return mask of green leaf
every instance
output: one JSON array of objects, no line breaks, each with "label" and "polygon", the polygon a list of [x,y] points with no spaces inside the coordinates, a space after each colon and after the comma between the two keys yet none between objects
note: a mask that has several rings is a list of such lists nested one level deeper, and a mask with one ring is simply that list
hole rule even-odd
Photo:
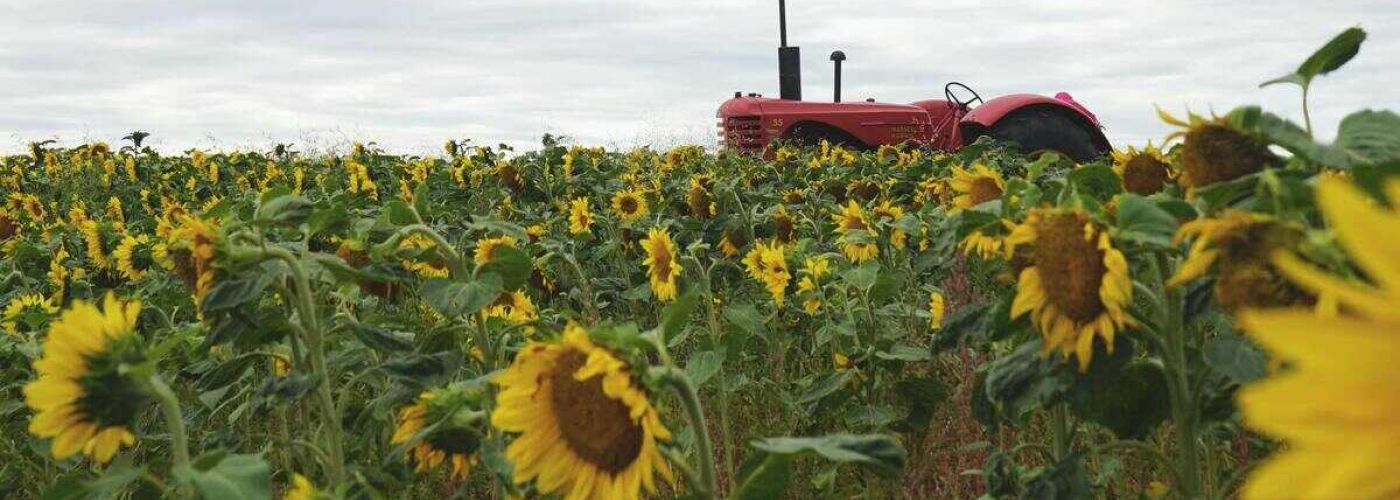
[{"label": "green leaf", "polygon": [[870,261],[842,272],[842,279],[854,287],[862,291],[866,291],[875,285],[879,275],[880,270],[880,266],[878,262]]},{"label": "green leaf", "polygon": [[1078,454],[1072,454],[1062,460],[1042,470],[1027,481],[1025,489],[1019,498],[1023,499],[1046,500],[1077,500],[1093,498],[1093,494],[1087,473]]},{"label": "green leaf", "polygon": [[873,434],[862,435],[840,434],[831,434],[820,437],[785,437],[761,439],[750,444],[755,448],[772,454],[795,456],[814,454],[833,462],[859,464],[885,477],[896,477],[902,472],[906,458],[906,450],[893,438],[885,435]]},{"label": "green leaf", "polygon": [[442,352],[430,355],[414,354],[391,359],[382,363],[381,368],[397,379],[424,385],[429,385],[432,380],[447,377],[461,365],[462,359],[460,354],[453,352]]},{"label": "green leaf", "polygon": [[229,279],[219,280],[203,299],[201,303],[201,310],[206,314],[215,313],[237,307],[259,298],[264,290],[270,283],[270,279],[263,273],[254,271],[251,276],[240,279]]},{"label": "green leaf", "polygon": [[1000,407],[1004,414],[1018,419],[1031,411],[1061,400],[1073,384],[1073,369],[1060,365],[1058,356],[1042,357],[1040,353],[1042,342],[1038,339],[1020,345],[1013,352],[992,362],[988,369],[986,387],[988,399]]},{"label": "green leaf", "polygon": [[1127,240],[1163,248],[1171,246],[1171,239],[1177,228],[1176,218],[1148,199],[1132,193],[1125,193],[1119,199],[1117,217],[1118,235]]},{"label": "green leaf", "polygon": [[79,472],[71,472],[58,477],[53,483],[48,485],[40,498],[42,500],[77,500],[85,497],[89,492],[88,488],[84,479],[86,474]]},{"label": "green leaf", "polygon": [[1309,86],[1312,79],[1318,76],[1327,74],[1340,68],[1356,55],[1366,37],[1365,31],[1353,26],[1336,36],[1315,52],[1296,69],[1293,73],[1262,83],[1261,87],[1277,83],[1291,83],[1304,87]]},{"label": "green leaf", "polygon": [[473,314],[494,302],[501,292],[503,283],[501,277],[493,272],[477,276],[473,281],[466,283],[440,278],[429,280],[423,284],[420,293],[424,300],[437,311],[447,317],[459,317]]},{"label": "green leaf", "polygon": [[719,372],[725,359],[725,354],[721,351],[714,351],[702,351],[694,353],[688,360],[685,367],[685,371],[690,381],[698,387],[701,386]]},{"label": "green leaf", "polygon": [[1246,384],[1262,378],[1267,372],[1267,360],[1265,354],[1242,336],[1234,334],[1223,334],[1208,339],[1203,347],[1202,352],[1206,365],[1239,384]]},{"label": "green leaf", "polygon": [[780,498],[791,480],[791,467],[792,457],[786,455],[766,453],[754,453],[745,460],[737,474],[741,477],[738,488],[733,492],[732,497],[739,500],[766,500]]},{"label": "green leaf", "polygon": [[240,499],[255,500],[271,498],[271,477],[270,468],[261,455],[245,454],[230,454],[224,450],[219,450],[197,457],[190,466],[174,469],[173,473],[178,479],[192,484],[203,498],[236,500]]},{"label": "green leaf", "polygon": [[146,470],[145,466],[134,466],[131,462],[130,455],[124,455],[111,465],[97,478],[86,483],[89,498],[117,498],[129,488]]},{"label": "green leaf", "polygon": [[904,432],[912,432],[925,429],[930,423],[936,406],[945,400],[948,392],[947,387],[935,378],[927,376],[914,376],[899,381],[894,385],[895,393],[899,396],[902,403],[908,408],[908,412],[904,419],[893,426],[893,430]]},{"label": "green leaf", "polygon": [[673,302],[667,305],[663,311],[660,327],[663,341],[668,341],[674,338],[683,328],[698,305],[700,294],[691,289],[683,293]]},{"label": "green leaf", "polygon": [[928,350],[906,345],[898,344],[891,346],[890,351],[876,351],[875,357],[886,360],[894,360],[910,362],[925,361],[932,358],[931,354]]},{"label": "green leaf", "polygon": [[794,402],[799,405],[805,404],[817,401],[843,388],[851,379],[855,372],[849,370],[838,373],[827,373],[818,376]]},{"label": "green leaf", "polygon": [[1340,123],[1336,140],[1332,147],[1341,156],[1347,159],[1347,165],[1333,165],[1340,167],[1347,167],[1361,165],[1375,165],[1400,161],[1400,115],[1390,111],[1362,110],[1346,116]]},{"label": "green leaf", "polygon": [[398,226],[404,226],[419,223],[421,219],[411,206],[404,201],[399,199],[394,199],[387,202],[385,202],[381,210],[382,217],[386,219],[390,224]]},{"label": "green leaf", "polygon": [[1077,192],[1089,195],[1099,201],[1106,201],[1122,191],[1122,182],[1112,168],[1103,164],[1093,164],[1075,168],[1067,174],[1066,179]]},{"label": "green leaf", "polygon": [[367,346],[378,351],[385,353],[408,350],[413,347],[414,334],[410,332],[390,331],[368,324],[355,322],[351,326],[351,330],[357,339]]},{"label": "green leaf", "polygon": [[254,218],[255,222],[283,224],[294,226],[299,225],[311,216],[313,209],[313,204],[307,199],[298,195],[286,194],[262,201],[256,210]]},{"label": "green leaf", "polygon": [[726,306],[723,311],[723,316],[732,324],[738,327],[751,335],[762,336],[765,330],[762,317],[754,305],[749,303],[734,303]]},{"label": "green leaf", "polygon": [[528,279],[533,269],[533,264],[529,255],[522,250],[514,247],[502,246],[494,250],[490,261],[480,266],[477,271],[478,276],[490,273],[498,274],[502,281],[501,290],[516,290],[522,287]]},{"label": "green leaf", "polygon": [[1166,376],[1160,365],[1143,360],[1135,360],[1123,366],[1110,368],[1101,373],[1094,373],[1101,360],[1096,353],[1089,375],[1083,378],[1081,395],[1075,399],[1073,407],[1077,414],[1088,420],[1105,426],[1121,439],[1143,439],[1158,424],[1166,420],[1170,410],[1167,394]]}]

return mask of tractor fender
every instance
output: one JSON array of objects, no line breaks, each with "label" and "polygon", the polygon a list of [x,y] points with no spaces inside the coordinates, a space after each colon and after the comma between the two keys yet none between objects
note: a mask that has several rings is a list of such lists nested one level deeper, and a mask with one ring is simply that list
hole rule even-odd
[{"label": "tractor fender", "polygon": [[[961,122],[962,129],[987,129],[1007,115],[1017,110],[1030,106],[1051,106],[1062,111],[1082,124],[1091,133],[1096,143],[1109,150],[1109,143],[1096,116],[1085,109],[1066,94],[1061,94],[1065,96],[1065,100],[1034,94],[1012,94],[998,97],[988,100],[965,115]],[[964,138],[976,135],[964,133]]]}]

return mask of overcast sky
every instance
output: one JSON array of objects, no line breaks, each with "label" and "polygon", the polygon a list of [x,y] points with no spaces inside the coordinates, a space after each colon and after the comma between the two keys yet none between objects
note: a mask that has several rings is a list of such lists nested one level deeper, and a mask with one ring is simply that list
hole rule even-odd
[{"label": "overcast sky", "polygon": [[[564,134],[579,143],[623,146],[713,141],[714,108],[737,89],[776,95],[777,8],[772,0],[451,1],[198,1],[0,0],[0,151],[18,151],[30,140],[55,139],[67,146],[94,139],[113,142],[135,129],[148,131],[159,149],[267,147],[289,141],[301,148],[338,147],[352,140],[373,141],[396,151],[432,152],[449,137],[533,147],[542,133]],[[1296,87],[1256,88],[1259,82],[1288,72],[1319,45],[1344,28],[1359,24],[1371,34],[1359,56],[1346,68],[1315,83],[1313,91],[1314,120],[1321,136],[1330,138],[1340,117],[1361,107],[1400,109],[1400,2],[1395,0],[1149,1],[791,0],[788,6],[790,43],[803,47],[805,98],[830,99],[830,50],[845,50],[845,97],[907,102],[940,95],[947,80],[966,82],[986,97],[1015,92],[1069,92],[1101,117],[1114,144],[1139,143],[1166,133],[1151,107],[1220,111],[1249,102],[1301,121]]]}]

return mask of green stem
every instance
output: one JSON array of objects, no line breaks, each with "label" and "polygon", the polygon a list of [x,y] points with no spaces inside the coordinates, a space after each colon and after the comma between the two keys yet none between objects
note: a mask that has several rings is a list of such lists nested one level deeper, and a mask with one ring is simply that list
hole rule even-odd
[{"label": "green stem", "polygon": [[[1186,334],[1183,322],[1183,293],[1178,289],[1167,289],[1164,285],[1161,290],[1163,307],[1160,317],[1166,350],[1163,354],[1164,366],[1167,372],[1169,397],[1177,440],[1177,466],[1178,490],[1185,499],[1201,498],[1202,489],[1196,427],[1195,400],[1191,392],[1186,353]],[[1155,263],[1158,278],[1164,278],[1170,268],[1165,254],[1158,254]]]},{"label": "green stem", "polygon": [[[177,470],[187,469],[190,465],[190,458],[188,446],[188,437],[177,396],[157,375],[152,375],[148,380],[148,384],[151,390],[157,397],[172,440],[172,450],[173,468]],[[193,493],[188,484],[181,483],[179,495],[184,498],[193,498]]]},{"label": "green stem", "polygon": [[715,466],[713,450],[701,402],[694,386],[681,370],[673,366],[657,368],[663,381],[672,387],[680,398],[685,408],[687,417],[696,437],[696,445],[700,461],[699,484],[703,485],[703,489],[696,492],[698,498],[713,499],[717,498],[718,488],[715,475]]},{"label": "green stem", "polygon": [[[728,392],[722,386],[716,393],[718,397],[719,412],[721,431],[721,447],[724,464],[725,476],[732,485],[735,471],[733,461],[733,442],[730,429],[730,423],[728,397]],[[706,287],[705,299],[709,302],[708,313],[708,323],[713,347],[717,348],[720,344],[722,331],[720,327],[719,318],[720,313],[711,294],[708,270],[703,280]],[[722,363],[720,369],[716,372],[722,385],[724,382],[724,371]]]},{"label": "green stem", "polygon": [[1070,420],[1068,405],[1061,403],[1054,406],[1051,410],[1051,422],[1054,460],[1058,462],[1070,454],[1072,447],[1073,430]]},{"label": "green stem", "polygon": [[298,311],[299,321],[303,326],[313,372],[318,380],[317,394],[319,403],[322,407],[322,420],[329,433],[327,446],[330,457],[331,476],[334,484],[338,485],[343,483],[345,479],[342,437],[343,433],[340,418],[330,386],[330,374],[325,360],[323,334],[306,272],[300,261],[289,251],[276,247],[262,247],[263,255],[283,261],[291,272],[296,296],[293,301]]},{"label": "green stem", "polygon": [[1313,128],[1311,122],[1308,102],[1309,90],[1309,85],[1304,84],[1302,88],[1302,106],[1305,123],[1305,127],[1309,137],[1313,137]]}]

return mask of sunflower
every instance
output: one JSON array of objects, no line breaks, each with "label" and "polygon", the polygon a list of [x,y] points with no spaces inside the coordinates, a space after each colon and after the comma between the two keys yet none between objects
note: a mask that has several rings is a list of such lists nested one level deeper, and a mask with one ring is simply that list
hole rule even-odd
[{"label": "sunflower", "polygon": [[577,235],[588,234],[594,219],[590,206],[589,198],[586,197],[574,198],[570,203],[569,226],[571,234]]},{"label": "sunflower", "polygon": [[732,257],[738,254],[742,248],[747,242],[741,231],[726,228],[722,231],[721,240],[718,245],[718,248],[725,257]]},{"label": "sunflower", "polygon": [[1232,126],[1230,115],[1208,119],[1188,112],[1188,121],[1183,121],[1158,108],[1156,113],[1165,123],[1183,128],[1167,136],[1167,142],[1179,137],[1183,140],[1178,151],[1176,165],[1180,170],[1179,183],[1189,190],[1220,182],[1233,180],[1281,163],[1279,158],[1270,152],[1265,142]]},{"label": "sunflower", "polygon": [[[476,460],[475,454],[481,443],[482,436],[479,430],[459,422],[458,413],[461,409],[458,399],[447,389],[422,392],[414,403],[399,410],[397,426],[391,440],[391,444],[400,445],[419,438],[405,453],[415,464],[415,472],[425,475],[445,463],[451,463],[450,479],[457,481],[465,480]],[[426,436],[419,436],[425,429],[429,429]],[[468,412],[462,416],[471,416]]]},{"label": "sunflower", "polygon": [[323,497],[316,487],[307,478],[300,474],[294,472],[291,487],[284,493],[283,500],[315,500]]},{"label": "sunflower", "polygon": [[112,262],[106,251],[106,235],[103,227],[98,221],[89,219],[82,221],[78,227],[84,242],[88,259],[99,270],[111,267]]},{"label": "sunflower", "polygon": [[[1245,311],[1240,323],[1252,338],[1286,364],[1283,370],[1240,391],[1239,404],[1246,426],[1285,441],[1289,445],[1260,466],[1248,479],[1241,496],[1246,499],[1275,499],[1340,497],[1364,499],[1395,498],[1400,495],[1400,475],[1396,475],[1395,450],[1400,444],[1400,388],[1393,383],[1400,375],[1400,282],[1400,241],[1400,212],[1371,203],[1367,195],[1343,181],[1327,180],[1317,186],[1317,205],[1343,247],[1372,281],[1367,283],[1327,273],[1280,249],[1273,259],[1286,275],[1315,294],[1338,297],[1348,315],[1340,317],[1322,315],[1303,310]],[[1400,200],[1400,181],[1393,180],[1384,188],[1393,204]]]},{"label": "sunflower", "polygon": [[0,207],[0,241],[6,241],[19,233],[19,224],[10,214],[7,208]]},{"label": "sunflower", "polygon": [[667,231],[662,228],[652,228],[642,243],[647,256],[644,262],[648,267],[650,286],[659,300],[664,301],[675,300],[677,293],[677,280],[683,268],[677,260],[676,245]]},{"label": "sunflower", "polygon": [[952,166],[952,176],[947,182],[950,189],[956,194],[951,201],[954,208],[961,209],[967,209],[1001,197],[1005,189],[1005,182],[1001,173],[981,163],[975,163],[969,170],[959,166]]},{"label": "sunflower", "polygon": [[692,216],[701,219],[708,219],[714,217],[716,213],[714,198],[711,192],[713,181],[708,175],[698,175],[690,178],[690,186],[686,196],[686,201]]},{"label": "sunflower", "polygon": [[118,271],[130,281],[140,281],[156,261],[154,247],[149,236],[142,234],[135,236],[126,235],[113,253]]},{"label": "sunflower", "polygon": [[1149,142],[1141,152],[1132,146],[1112,152],[1113,169],[1121,179],[1125,190],[1138,195],[1147,196],[1162,190],[1174,176],[1171,167],[1160,150]]},{"label": "sunflower", "polygon": [[60,303],[66,294],[68,284],[76,272],[70,273],[70,268],[67,264],[70,255],[63,244],[60,244],[56,250],[53,257],[50,261],[47,276],[52,289],[50,300]]},{"label": "sunflower", "polygon": [[779,205],[776,209],[771,217],[773,225],[773,237],[779,242],[786,244],[791,244],[794,240],[794,235],[796,223],[792,216],[788,212],[785,205]]},{"label": "sunflower", "polygon": [[[879,253],[878,245],[872,240],[879,234],[868,222],[864,209],[853,200],[849,200],[844,208],[832,216],[836,226],[835,232],[838,236],[838,244],[847,258],[855,263],[859,263],[876,258]],[[853,231],[861,233],[863,237],[857,237]]]},{"label": "sunflower", "polygon": [[784,302],[786,288],[791,278],[791,274],[788,270],[785,248],[782,244],[775,241],[767,244],[758,241],[742,261],[751,277],[762,283],[772,296],[777,306],[781,307]]},{"label": "sunflower", "polygon": [[[905,215],[903,208],[898,206],[887,200],[886,200],[874,208],[872,212],[876,219],[888,224],[892,225]],[[892,229],[890,239],[891,246],[897,249],[904,249],[907,243],[907,235],[903,230],[896,227]]]},{"label": "sunflower", "polygon": [[139,364],[144,359],[134,332],[140,306],[138,302],[121,302],[109,293],[101,310],[88,302],[77,300],[51,326],[43,345],[43,357],[32,364],[38,377],[23,388],[26,404],[36,413],[29,425],[29,431],[40,438],[52,438],[51,453],[56,460],[63,460],[81,451],[99,463],[108,463],[121,446],[134,444],[135,436],[131,430],[141,409],[148,407],[149,396],[142,386],[120,371],[123,366]]},{"label": "sunflower", "polygon": [[[11,335],[19,335],[30,332],[30,325],[34,324],[36,319],[46,320],[59,310],[51,300],[39,294],[29,294],[12,298],[5,307],[2,315],[4,332]],[[25,332],[20,331],[20,326],[25,326]]]},{"label": "sunflower", "polygon": [[[538,319],[538,309],[528,295],[522,291],[500,293],[497,299],[483,312],[487,318],[502,318],[515,325],[527,325]],[[523,330],[527,337],[535,333],[534,327],[528,326]]]},{"label": "sunflower", "polygon": [[1216,301],[1225,311],[1236,312],[1245,308],[1301,305],[1315,303],[1314,297],[1289,282],[1268,260],[1275,250],[1295,247],[1304,237],[1303,230],[1299,227],[1262,214],[1237,210],[1227,210],[1217,217],[1197,219],[1182,225],[1173,239],[1178,243],[1189,238],[1195,238],[1186,260],[1167,284],[1174,287],[1203,276],[1213,271],[1215,275],[1214,294]]},{"label": "sunflower", "polygon": [[967,236],[958,244],[965,255],[975,255],[982,259],[987,260],[1006,256],[1008,247],[1006,243],[1008,232],[1014,228],[1014,224],[1010,220],[1002,219],[1000,224],[981,227],[970,231]]},{"label": "sunflower", "polygon": [[636,189],[625,189],[617,193],[612,197],[611,204],[613,212],[623,221],[627,223],[633,223],[646,217],[649,213],[648,205],[642,192]]},{"label": "sunflower", "polygon": [[938,291],[933,291],[930,295],[929,311],[930,319],[930,329],[935,331],[942,328],[945,316],[946,306],[946,300],[942,293]]},{"label": "sunflower", "polygon": [[[400,241],[399,249],[414,252],[415,257],[401,262],[404,268],[424,278],[442,278],[450,276],[450,270],[445,262],[437,256],[433,241],[420,234],[414,234]],[[480,242],[476,250],[481,251]]]},{"label": "sunflower", "polygon": [[216,222],[193,216],[184,216],[181,221],[181,225],[171,234],[174,241],[169,250],[177,273],[193,293],[198,304],[212,288],[216,277],[214,262],[216,254],[216,244],[219,237]]},{"label": "sunflower", "polygon": [[515,248],[517,241],[514,237],[508,236],[499,236],[501,237],[479,239],[476,244],[474,255],[474,260],[476,264],[481,265],[487,264],[493,260],[496,250],[502,247],[506,247]]},{"label": "sunflower", "polygon": [[1025,222],[1015,228],[1007,240],[1012,247],[1028,242],[1035,246],[1033,265],[1021,271],[1011,313],[1014,319],[1030,312],[1044,339],[1044,354],[1057,350],[1066,357],[1077,356],[1080,372],[1086,371],[1092,358],[1094,338],[1101,337],[1111,353],[1116,332],[1133,323],[1126,310],[1131,301],[1132,285],[1124,255],[1113,246],[1107,233],[1080,210],[1033,209]]},{"label": "sunflower", "polygon": [[830,273],[829,261],[823,256],[804,258],[803,268],[798,272],[802,276],[798,283],[798,294],[806,297],[803,304],[804,311],[810,315],[818,312],[822,305],[823,295],[821,289],[821,279]]},{"label": "sunflower", "polygon": [[523,349],[510,367],[491,379],[500,388],[490,422],[499,430],[521,434],[506,448],[506,455],[515,467],[514,480],[518,483],[534,481],[541,494],[562,494],[566,499],[609,498],[639,498],[643,487],[649,494],[657,491],[654,475],[658,473],[668,482],[673,481],[670,469],[656,443],[672,439],[643,388],[637,385],[627,364],[590,340],[588,331],[575,324],[569,324],[560,342],[532,343]]}]

